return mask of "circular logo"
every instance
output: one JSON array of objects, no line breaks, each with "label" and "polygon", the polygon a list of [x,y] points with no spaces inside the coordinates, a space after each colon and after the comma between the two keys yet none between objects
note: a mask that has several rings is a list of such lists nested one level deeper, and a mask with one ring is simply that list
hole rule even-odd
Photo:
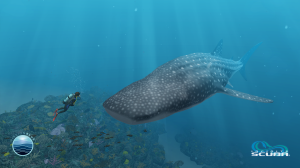
[{"label": "circular logo", "polygon": [[20,135],[16,137],[13,141],[12,146],[13,150],[17,155],[22,156],[26,156],[30,154],[32,152],[33,148],[33,142],[31,138],[26,135]]}]

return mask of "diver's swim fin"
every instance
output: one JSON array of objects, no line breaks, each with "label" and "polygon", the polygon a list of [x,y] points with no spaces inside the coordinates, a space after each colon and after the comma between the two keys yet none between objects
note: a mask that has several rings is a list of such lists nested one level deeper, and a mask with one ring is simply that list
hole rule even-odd
[{"label": "diver's swim fin", "polygon": [[55,117],[53,118],[53,122],[55,120],[58,114],[57,112],[58,110],[57,108],[53,115],[54,117],[55,114]]}]

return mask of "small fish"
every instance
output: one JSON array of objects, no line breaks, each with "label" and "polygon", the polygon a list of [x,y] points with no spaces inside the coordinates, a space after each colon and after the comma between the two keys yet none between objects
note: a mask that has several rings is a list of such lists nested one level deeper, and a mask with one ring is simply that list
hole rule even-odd
[{"label": "small fish", "polygon": [[126,136],[132,137],[134,135],[129,134]]},{"label": "small fish", "polygon": [[78,140],[74,140],[74,142],[78,142]]},{"label": "small fish", "polygon": [[37,135],[32,135],[30,136],[35,137]]},{"label": "small fish", "polygon": [[109,138],[113,138],[115,137],[111,137]]},{"label": "small fish", "polygon": [[119,143],[121,142],[116,142]]},{"label": "small fish", "polygon": [[63,151],[63,149],[59,149],[61,150],[57,150],[59,151]]},{"label": "small fish", "polygon": [[102,136],[104,134],[97,134],[97,136]]},{"label": "small fish", "polygon": [[3,139],[12,139],[8,137],[6,138]]},{"label": "small fish", "polygon": [[92,139],[96,139],[96,137],[92,137],[94,138],[90,138]]},{"label": "small fish", "polygon": [[108,137],[104,138],[107,139],[111,139]]},{"label": "small fish", "polygon": [[103,139],[105,137],[100,137],[100,139]]},{"label": "small fish", "polygon": [[110,134],[105,134],[108,135]]},{"label": "small fish", "polygon": [[83,144],[79,144],[79,146],[83,146]]},{"label": "small fish", "polygon": [[75,131],[74,133],[81,133],[79,131]]},{"label": "small fish", "polygon": [[145,132],[147,132],[146,128],[144,131]]},{"label": "small fish", "polygon": [[106,145],[103,147],[109,147],[111,145]]},{"label": "small fish", "polygon": [[51,145],[50,145],[46,147],[51,147]]},{"label": "small fish", "polygon": [[91,143],[96,143],[94,141]]},{"label": "small fish", "polygon": [[82,135],[78,136],[76,137],[82,137]]},{"label": "small fish", "polygon": [[73,146],[80,146],[78,144],[74,144]]},{"label": "small fish", "polygon": [[81,149],[83,148],[78,148],[78,150]]},{"label": "small fish", "polygon": [[2,154],[5,154],[7,152],[2,152]]},{"label": "small fish", "polygon": [[100,132],[100,133],[105,134],[104,132]]}]

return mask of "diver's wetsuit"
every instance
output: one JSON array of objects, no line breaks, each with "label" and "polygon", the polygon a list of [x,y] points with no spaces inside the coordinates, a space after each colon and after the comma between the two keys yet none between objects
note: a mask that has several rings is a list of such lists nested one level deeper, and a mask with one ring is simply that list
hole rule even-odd
[{"label": "diver's wetsuit", "polygon": [[76,98],[77,97],[73,96],[70,101],[69,101],[65,103],[63,102],[65,105],[65,106],[58,109],[58,110],[62,110],[63,111],[59,111],[58,114],[62,113],[67,111],[70,106],[74,106],[75,100],[76,102]]}]

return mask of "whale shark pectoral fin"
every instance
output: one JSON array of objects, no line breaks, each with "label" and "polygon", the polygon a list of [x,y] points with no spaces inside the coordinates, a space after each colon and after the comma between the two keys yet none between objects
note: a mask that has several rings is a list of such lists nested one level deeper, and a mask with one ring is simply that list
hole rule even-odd
[{"label": "whale shark pectoral fin", "polygon": [[266,103],[273,103],[273,100],[268,99],[252,95],[244,93],[234,90],[227,88],[223,88],[223,91],[219,92],[222,93],[232,96],[237,97],[243,99],[259,102]]},{"label": "whale shark pectoral fin", "polygon": [[213,52],[211,52],[211,55],[217,56],[221,56],[222,54],[223,40],[220,40],[220,41],[215,48]]}]

